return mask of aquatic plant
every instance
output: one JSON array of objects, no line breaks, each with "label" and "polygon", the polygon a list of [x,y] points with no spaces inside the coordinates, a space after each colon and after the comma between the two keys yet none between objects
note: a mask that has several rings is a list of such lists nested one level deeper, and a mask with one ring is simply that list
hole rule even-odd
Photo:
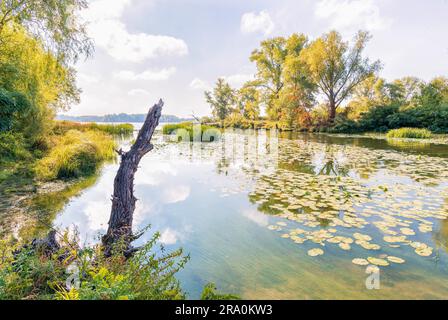
[{"label": "aquatic plant", "polygon": [[402,128],[398,129],[390,130],[387,134],[387,138],[404,138],[423,139],[429,139],[432,137],[432,133],[428,130],[427,129],[411,128]]}]

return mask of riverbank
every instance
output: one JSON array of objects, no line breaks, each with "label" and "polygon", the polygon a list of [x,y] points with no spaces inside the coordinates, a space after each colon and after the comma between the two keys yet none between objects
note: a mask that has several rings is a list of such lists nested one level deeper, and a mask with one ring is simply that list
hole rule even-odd
[{"label": "riverbank", "polygon": [[[0,238],[12,234],[20,238],[31,238],[39,234],[40,225],[37,220],[47,221],[51,222],[56,214],[65,204],[68,200],[95,182],[98,171],[104,163],[115,159],[116,140],[121,137],[130,135],[133,130],[132,125],[104,125],[90,124],[86,125],[68,122],[55,122],[51,135],[47,137],[45,145],[38,148],[27,145],[24,139],[18,134],[4,133],[0,135],[1,154],[0,161]],[[22,228],[27,225],[33,226],[33,231],[29,228]],[[30,211],[34,212],[40,217],[35,217]]]}]

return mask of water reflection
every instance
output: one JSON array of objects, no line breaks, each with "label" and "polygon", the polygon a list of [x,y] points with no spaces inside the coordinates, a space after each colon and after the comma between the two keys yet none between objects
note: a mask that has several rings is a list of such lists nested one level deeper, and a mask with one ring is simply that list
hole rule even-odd
[{"label": "water reflection", "polygon": [[[135,227],[140,228],[150,224],[162,234],[161,241],[168,247],[182,246],[193,258],[179,277],[184,287],[196,299],[203,285],[211,281],[226,291],[236,293],[248,298],[410,298],[424,297],[448,298],[447,234],[446,229],[448,186],[448,148],[422,148],[410,151],[377,139],[333,137],[320,135],[271,134],[249,130],[245,132],[232,131],[225,133],[220,141],[198,145],[187,143],[168,143],[158,134],[155,150],[143,159],[136,177],[137,210],[135,216]],[[116,165],[105,168],[98,182],[69,204],[54,222],[61,227],[76,224],[87,241],[94,241],[94,235],[106,229]],[[383,289],[373,293],[365,289],[365,269],[352,263],[352,259],[370,257],[389,261],[387,267],[382,268]],[[320,257],[309,257],[307,251],[319,247],[326,253]],[[405,259],[405,264],[395,264],[386,259],[391,256]],[[425,244],[427,248],[413,248]]]}]

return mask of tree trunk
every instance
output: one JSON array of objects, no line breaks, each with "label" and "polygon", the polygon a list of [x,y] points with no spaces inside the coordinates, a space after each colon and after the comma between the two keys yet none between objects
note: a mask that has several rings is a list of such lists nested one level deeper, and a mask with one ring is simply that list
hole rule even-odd
[{"label": "tree trunk", "polygon": [[106,256],[110,256],[113,248],[117,242],[122,241],[124,253],[128,253],[132,251],[131,242],[136,238],[132,233],[133,216],[137,199],[134,196],[134,176],[140,161],[144,155],[153,149],[151,142],[152,136],[159,122],[163,105],[163,101],[161,100],[150,109],[134,144],[128,152],[117,151],[121,157],[121,161],[120,166],[114,181],[114,192],[112,198],[112,206],[108,229],[106,235],[103,236],[102,241]]},{"label": "tree trunk", "polygon": [[334,100],[332,99],[330,99],[329,104],[329,111],[328,109],[329,115],[329,123],[330,125],[334,123],[336,115],[336,104]]}]

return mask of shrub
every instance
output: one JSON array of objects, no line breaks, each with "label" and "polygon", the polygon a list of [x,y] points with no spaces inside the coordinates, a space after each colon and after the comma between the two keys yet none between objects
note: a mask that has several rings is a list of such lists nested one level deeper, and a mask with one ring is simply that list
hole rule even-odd
[{"label": "shrub", "polygon": [[431,138],[432,134],[429,130],[425,129],[413,128],[399,128],[401,129],[396,129],[392,130],[387,133],[387,138],[404,138],[423,139],[427,139]]},{"label": "shrub", "polygon": [[114,153],[115,143],[112,138],[105,134],[97,131],[87,131],[83,132],[75,130],[70,130],[61,137],[56,139],[55,145],[47,156],[38,161],[36,168],[36,177],[43,180],[51,180],[63,178],[76,178],[93,174],[102,162],[113,159],[115,155]]},{"label": "shrub", "polygon": [[387,105],[385,106],[376,106],[372,108],[367,112],[363,114],[359,122],[360,130],[364,131],[385,132],[391,129],[399,128],[400,127],[399,123],[392,121],[393,119],[399,111],[399,105]]},{"label": "shrub", "polygon": [[432,105],[405,107],[400,108],[398,105],[378,106],[371,108],[367,113],[363,114],[359,122],[360,130],[365,131],[385,132],[391,129],[396,129],[406,127],[421,128],[425,128],[435,133],[448,133],[448,110],[448,104],[443,104],[439,105]]},{"label": "shrub", "polygon": [[329,128],[329,132],[332,133],[356,133],[360,131],[360,129],[358,124],[356,121],[339,116],[335,119],[335,122],[333,126]]}]

